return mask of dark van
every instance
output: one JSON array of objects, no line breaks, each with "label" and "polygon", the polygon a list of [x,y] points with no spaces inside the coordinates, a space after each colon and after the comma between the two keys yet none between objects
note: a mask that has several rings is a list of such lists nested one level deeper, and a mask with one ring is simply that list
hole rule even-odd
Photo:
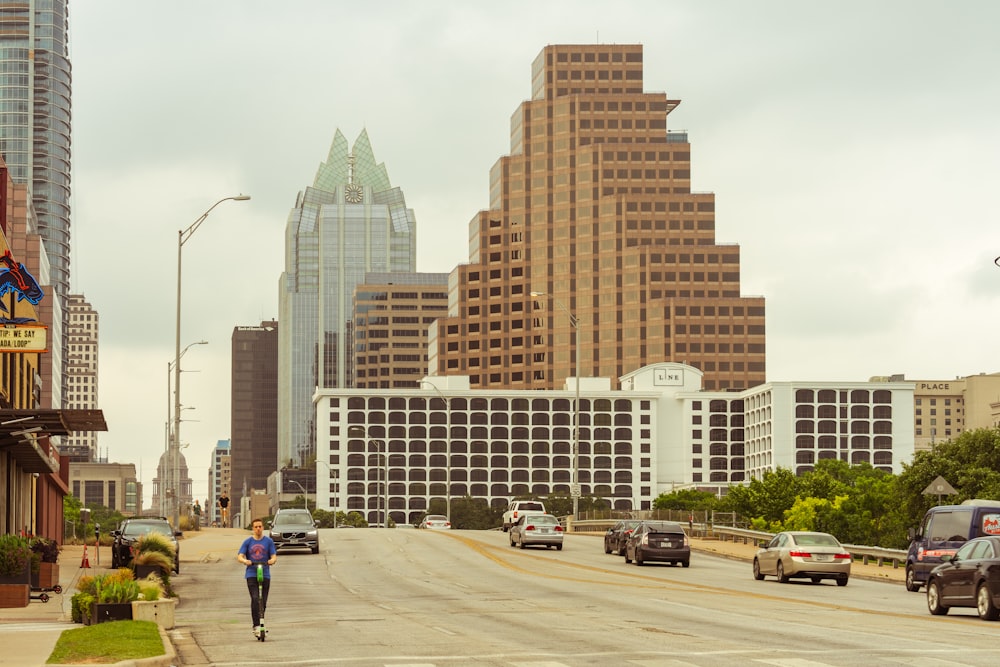
[{"label": "dark van", "polygon": [[977,537],[991,535],[1000,535],[1000,501],[976,499],[970,499],[959,505],[937,506],[928,510],[916,532],[912,535],[907,555],[905,584],[908,591],[918,591],[926,582],[930,571],[942,562],[941,556],[954,554],[958,548],[968,540]]}]

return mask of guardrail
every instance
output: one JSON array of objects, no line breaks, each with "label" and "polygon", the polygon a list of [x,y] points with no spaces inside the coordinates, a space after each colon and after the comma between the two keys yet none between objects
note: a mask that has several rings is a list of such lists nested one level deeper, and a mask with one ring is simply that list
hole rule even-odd
[{"label": "guardrail", "polygon": [[[757,544],[764,540],[769,540],[774,537],[774,533],[732,527],[694,523],[692,527],[693,536],[698,537],[751,544]],[[843,544],[844,548],[855,558],[866,564],[873,561],[880,566],[889,564],[896,569],[905,564],[907,552],[902,550],[871,546]],[[570,531],[589,533],[604,532],[615,524],[618,520],[586,520],[570,522]]]}]

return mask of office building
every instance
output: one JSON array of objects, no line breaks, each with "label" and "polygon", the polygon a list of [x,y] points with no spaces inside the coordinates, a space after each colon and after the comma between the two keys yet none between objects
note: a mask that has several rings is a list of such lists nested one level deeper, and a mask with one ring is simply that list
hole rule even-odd
[{"label": "office building", "polygon": [[337,130],[326,160],[320,165],[312,185],[299,195],[287,223],[285,241],[285,268],[279,286],[279,370],[279,457],[281,465],[301,466],[315,456],[315,427],[312,397],[316,387],[351,387],[354,383],[354,350],[352,327],[354,290],[368,272],[414,272],[415,264],[416,223],[413,211],[407,208],[402,191],[391,184],[384,164],[377,163],[365,130],[350,148],[343,134]]},{"label": "office building", "polygon": [[[984,428],[988,429],[1000,427],[1000,373],[982,373],[948,380],[910,380],[914,387],[914,416],[915,446],[917,450],[930,450],[938,443],[954,439],[964,431]],[[905,381],[902,376],[891,376],[898,381]]]},{"label": "office building", "polygon": [[234,329],[232,339],[231,416],[231,437],[229,451],[231,462],[231,487],[221,489],[228,492],[233,507],[240,507],[242,497],[254,489],[265,489],[268,476],[278,469],[278,425],[277,421],[278,393],[278,358],[279,324],[275,321],[264,321],[258,326],[239,326]]},{"label": "office building", "polygon": [[[56,365],[51,378],[61,383],[65,381],[63,366],[67,358],[65,347],[68,343],[61,333],[68,325],[67,299],[69,294],[71,240],[70,227],[71,129],[71,67],[68,56],[68,0],[27,0],[0,4],[0,122],[0,149],[14,182],[29,186],[38,226],[51,266],[52,298],[57,319],[52,323],[60,332],[60,339],[50,341],[59,345],[59,352],[48,359]],[[57,399],[50,404],[54,408],[63,407]],[[64,394],[66,388],[62,385],[57,394]]]},{"label": "office building", "polygon": [[430,328],[429,373],[435,375],[468,374],[472,388],[555,389],[572,376],[617,378],[656,361],[679,361],[701,369],[708,390],[740,390],[765,382],[765,298],[741,295],[740,246],[718,240],[714,193],[692,190],[692,145],[686,132],[667,130],[667,117],[681,102],[661,92],[644,92],[642,45],[546,46],[531,67],[532,96],[512,114],[509,154],[501,157],[489,172],[489,207],[470,221],[470,262],[453,270],[449,285],[449,315]]},{"label": "office building", "polygon": [[[132,516],[142,513],[142,484],[137,477],[135,465],[131,463],[112,463],[105,461],[70,462],[69,467],[70,484],[72,495],[79,500],[84,507],[91,505],[103,506],[127,516]],[[105,532],[111,530],[112,526],[104,527]]]},{"label": "office building", "polygon": [[435,499],[473,497],[501,509],[510,499],[528,494],[570,496],[574,472],[582,495],[609,501],[616,510],[648,510],[657,496],[684,487],[723,493],[730,483],[741,483],[782,466],[801,474],[821,459],[834,458],[854,464],[866,462],[888,472],[899,473],[913,455],[913,386],[908,383],[871,383],[791,382],[767,383],[740,392],[703,390],[701,370],[679,363],[656,363],[620,377],[620,389],[612,389],[610,378],[572,378],[559,390],[474,389],[467,376],[429,376],[419,389],[325,389],[318,391],[316,403],[319,443],[317,473],[317,505],[322,509],[361,513],[369,523],[378,522],[387,499],[390,517],[397,523],[414,523]]},{"label": "office building", "polygon": [[357,285],[354,296],[353,332],[355,343],[355,386],[359,388],[392,388],[417,387],[427,369],[428,327],[439,317],[446,315],[448,302],[447,287],[448,273],[368,273],[363,284]]},{"label": "office building", "polygon": [[209,484],[208,497],[205,501],[205,513],[209,525],[222,521],[218,501],[224,491],[228,495],[231,484],[231,469],[230,440],[219,440],[211,455],[211,461],[209,469]]},{"label": "office building", "polygon": [[[67,332],[69,341],[67,370],[68,390],[65,401],[65,408],[73,410],[94,410],[98,408],[98,389],[99,315],[83,294],[69,295],[69,328]],[[75,462],[95,461],[98,456],[98,441],[96,432],[73,432],[64,438],[60,445],[60,452]]]}]

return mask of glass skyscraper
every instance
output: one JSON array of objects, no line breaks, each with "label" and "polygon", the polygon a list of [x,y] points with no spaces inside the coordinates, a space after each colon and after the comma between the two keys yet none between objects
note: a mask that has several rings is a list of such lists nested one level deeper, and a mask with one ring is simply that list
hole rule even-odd
[{"label": "glass skyscraper", "polygon": [[[38,223],[38,227],[51,267],[51,282],[62,309],[64,330],[68,323],[67,300],[70,284],[71,67],[68,56],[68,0],[25,0],[0,3],[0,148],[14,183],[28,183]],[[64,376],[60,369],[54,369],[54,377]]]},{"label": "glass skyscraper", "polygon": [[317,388],[346,388],[354,386],[352,316],[353,292],[368,272],[411,272],[415,270],[416,221],[413,211],[407,208],[401,189],[392,187],[384,164],[376,163],[366,131],[362,131],[352,147],[337,129],[326,161],[320,165],[312,185],[299,195],[287,222],[285,240],[285,269],[281,277],[279,291],[279,357],[278,466],[307,464],[316,452],[314,393]]}]

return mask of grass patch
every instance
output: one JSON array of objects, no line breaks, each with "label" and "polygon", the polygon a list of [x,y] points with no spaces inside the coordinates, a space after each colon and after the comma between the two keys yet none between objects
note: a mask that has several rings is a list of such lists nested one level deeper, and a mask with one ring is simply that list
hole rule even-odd
[{"label": "grass patch", "polygon": [[65,664],[100,664],[153,657],[163,655],[165,651],[157,624],[151,621],[134,621],[125,620],[107,622],[64,631],[61,635],[46,663]]}]

